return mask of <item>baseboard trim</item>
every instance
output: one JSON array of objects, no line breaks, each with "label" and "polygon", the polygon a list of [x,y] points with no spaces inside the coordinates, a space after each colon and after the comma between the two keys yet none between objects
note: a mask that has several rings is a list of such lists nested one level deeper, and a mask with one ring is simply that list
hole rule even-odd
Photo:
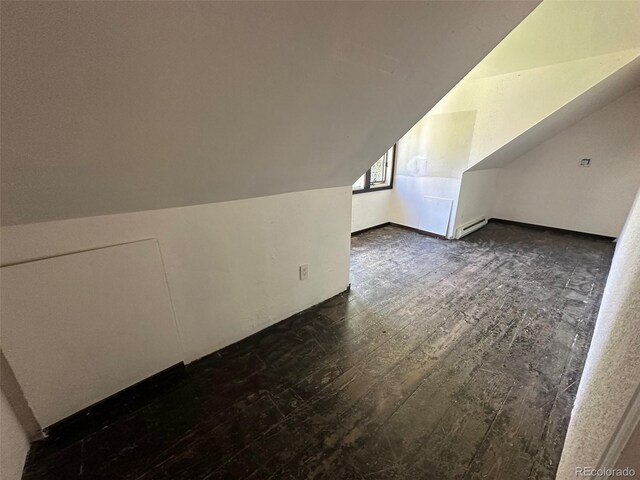
[{"label": "baseboard trim", "polygon": [[[511,220],[496,218],[489,218],[487,222],[493,222],[511,225],[550,231],[566,234],[570,234],[589,238],[609,241],[613,241],[617,238],[609,236],[554,227],[515,221]],[[446,236],[440,235],[413,227],[392,222],[386,222],[381,224],[362,229],[351,233],[351,237],[374,230],[388,226],[393,226],[412,231],[424,235],[443,240],[449,240]]]},{"label": "baseboard trim", "polygon": [[490,218],[488,222],[493,222],[517,226],[532,228],[540,230],[545,230],[559,233],[568,234],[601,240],[612,241],[616,239],[616,237],[577,231],[553,227],[510,220],[497,218]]},{"label": "baseboard trim", "polygon": [[415,232],[424,235],[439,239],[447,240],[447,237],[437,234],[412,227],[392,222],[386,222],[381,224],[370,227],[356,231],[351,233],[351,236],[355,236],[369,231],[381,228],[388,226],[393,226],[401,228]]},{"label": "baseboard trim", "polygon": [[373,230],[388,226],[392,224],[391,222],[386,222],[381,224],[380,224],[362,229],[351,233],[351,236],[359,235],[360,234]]},{"label": "baseboard trim", "polygon": [[404,225],[391,222],[390,221],[390,225],[394,226],[415,232],[424,235],[443,240],[447,240],[449,239],[445,236],[437,234],[423,230],[417,228]]},{"label": "baseboard trim", "polygon": [[126,415],[146,406],[150,403],[168,386],[179,380],[185,373],[185,364],[180,362],[114,394],[67,417],[43,429],[43,435],[46,442],[55,442],[70,443],[86,435],[112,423],[114,418]]}]

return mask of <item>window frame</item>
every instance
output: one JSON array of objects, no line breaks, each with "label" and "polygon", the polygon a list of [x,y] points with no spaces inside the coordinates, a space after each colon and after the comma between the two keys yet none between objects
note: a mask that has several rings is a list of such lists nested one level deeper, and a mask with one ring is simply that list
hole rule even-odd
[{"label": "window frame", "polygon": [[352,189],[352,194],[357,194],[373,192],[393,189],[395,173],[397,154],[398,147],[396,142],[393,146],[393,151],[391,161],[392,162],[390,174],[389,184],[381,186],[371,186],[371,167],[365,172],[364,187],[361,189]]}]

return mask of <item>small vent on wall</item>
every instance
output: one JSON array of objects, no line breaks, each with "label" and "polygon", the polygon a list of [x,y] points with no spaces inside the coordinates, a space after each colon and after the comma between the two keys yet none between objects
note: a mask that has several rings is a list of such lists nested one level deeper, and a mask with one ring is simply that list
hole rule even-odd
[{"label": "small vent on wall", "polygon": [[474,220],[462,226],[457,228],[455,234],[455,239],[459,239],[485,226],[488,222],[485,216]]}]

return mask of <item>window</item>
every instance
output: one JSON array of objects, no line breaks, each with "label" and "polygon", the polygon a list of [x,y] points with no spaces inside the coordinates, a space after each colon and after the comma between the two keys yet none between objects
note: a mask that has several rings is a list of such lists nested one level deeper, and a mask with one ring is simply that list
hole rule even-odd
[{"label": "window", "polygon": [[377,161],[372,165],[373,166],[355,182],[352,187],[353,193],[361,193],[379,190],[390,189],[393,187],[393,182],[394,164],[397,146],[394,145]]}]

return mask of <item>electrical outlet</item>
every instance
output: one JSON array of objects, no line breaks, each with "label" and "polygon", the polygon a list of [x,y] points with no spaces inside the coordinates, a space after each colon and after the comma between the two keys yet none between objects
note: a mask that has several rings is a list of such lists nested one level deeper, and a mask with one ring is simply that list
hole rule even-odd
[{"label": "electrical outlet", "polygon": [[304,264],[299,267],[299,274],[300,280],[306,280],[308,277],[308,264]]}]

